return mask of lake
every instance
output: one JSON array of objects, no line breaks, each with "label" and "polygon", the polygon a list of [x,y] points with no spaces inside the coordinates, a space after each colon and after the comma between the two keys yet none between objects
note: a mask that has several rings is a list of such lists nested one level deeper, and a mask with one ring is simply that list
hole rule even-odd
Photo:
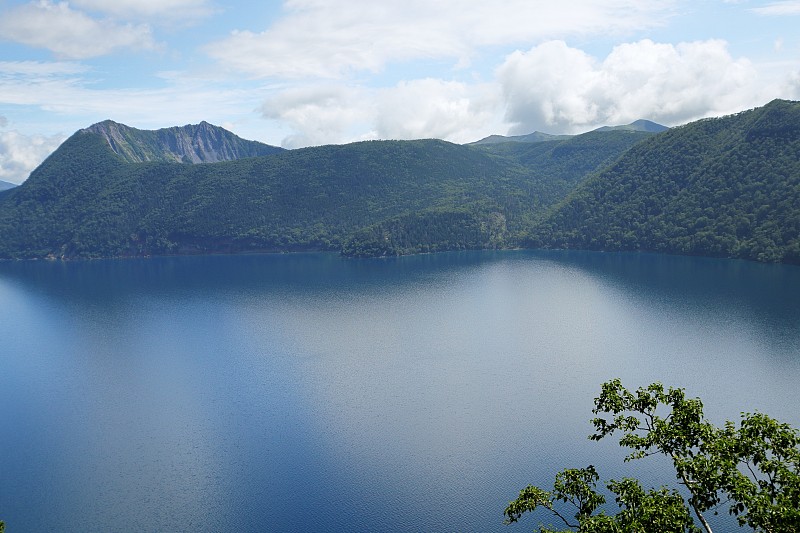
[{"label": "lake", "polygon": [[10,533],[57,531],[531,531],[546,515],[529,516],[516,526],[502,526],[504,506],[528,483],[550,486],[557,469],[595,464],[603,479],[635,474],[649,484],[674,484],[674,474],[656,459],[624,464],[617,441],[589,442],[592,401],[603,381],[619,376],[629,388],[661,381],[703,398],[708,417],[717,424],[756,409],[800,427],[800,267],[715,259],[615,253],[512,251],[451,253],[378,260],[346,260],[330,253],[186,257],[78,262],[0,262],[0,515]]}]

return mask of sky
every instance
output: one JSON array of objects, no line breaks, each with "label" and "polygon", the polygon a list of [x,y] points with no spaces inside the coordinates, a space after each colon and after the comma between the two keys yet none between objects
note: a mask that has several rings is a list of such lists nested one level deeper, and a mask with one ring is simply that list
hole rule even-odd
[{"label": "sky", "polygon": [[492,134],[577,133],[645,118],[669,126],[758,107],[776,98],[800,101],[800,0],[298,0],[249,2],[233,0],[0,0],[0,180],[20,184],[43,159],[75,131],[108,118],[141,129],[155,129],[209,121],[246,138],[289,148],[377,139],[439,138],[458,143],[471,142]]}]

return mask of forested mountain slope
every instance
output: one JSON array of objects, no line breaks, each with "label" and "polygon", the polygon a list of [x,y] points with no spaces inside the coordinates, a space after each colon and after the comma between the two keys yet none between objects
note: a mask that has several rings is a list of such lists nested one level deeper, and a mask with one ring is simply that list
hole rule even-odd
[{"label": "forested mountain slope", "polygon": [[[520,188],[511,201],[509,208],[488,214],[478,221],[470,217],[473,208],[465,204],[445,213],[438,211],[410,212],[397,217],[381,221],[362,230],[346,243],[344,253],[350,255],[402,254],[453,249],[437,238],[444,226],[467,231],[476,237],[480,234],[480,246],[472,245],[467,247],[475,248],[520,246],[520,231],[524,233],[545,214],[548,208],[561,200],[591,173],[610,164],[632,146],[653,134],[646,132],[622,131],[602,132],[591,132],[562,140],[533,143],[506,142],[470,146],[475,150],[512,166],[519,180]],[[512,223],[505,231],[509,216]],[[504,228],[498,234],[497,228]]]},{"label": "forested mountain slope", "polygon": [[664,132],[635,146],[611,167],[583,183],[532,231],[526,245],[601,250],[644,250],[675,253],[747,258],[762,261],[800,262],[800,103],[776,100],[763,107],[726,117],[702,120]]},{"label": "forested mountain slope", "polygon": [[[437,140],[403,141],[377,141],[276,152],[271,155],[198,165],[163,162],[141,162],[142,156],[131,157],[118,141],[114,151],[108,136],[89,129],[74,134],[19,187],[0,195],[0,258],[80,258],[259,250],[341,250],[352,255],[378,255],[471,248],[516,246],[545,210],[560,200],[596,165],[613,160],[643,137],[629,132],[614,132],[550,143],[551,150],[535,151],[460,146]],[[144,144],[150,153],[163,153],[163,141]]]}]

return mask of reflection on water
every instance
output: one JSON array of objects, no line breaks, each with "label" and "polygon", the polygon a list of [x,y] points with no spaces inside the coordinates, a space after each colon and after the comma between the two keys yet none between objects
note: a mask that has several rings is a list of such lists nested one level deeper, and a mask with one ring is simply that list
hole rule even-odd
[{"label": "reflection on water", "polygon": [[4,340],[1,358],[0,432],[0,513],[13,531],[73,530],[78,531],[175,530],[512,531],[501,526],[503,505],[528,483],[550,484],[557,468],[595,464],[606,478],[633,473],[657,485],[674,481],[658,462],[622,465],[616,444],[588,442],[591,403],[602,381],[618,376],[631,387],[659,380],[703,397],[711,418],[718,422],[756,408],[800,426],[795,390],[800,374],[800,268],[699,258],[575,252],[472,252],[374,260],[344,260],[329,254],[188,257],[70,263],[0,263],[0,334]]}]

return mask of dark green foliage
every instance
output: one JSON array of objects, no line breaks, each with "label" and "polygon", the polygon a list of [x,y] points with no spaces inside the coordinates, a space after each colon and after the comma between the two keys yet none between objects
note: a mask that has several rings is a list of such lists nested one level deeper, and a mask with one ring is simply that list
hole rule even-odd
[{"label": "dark green foliage", "polygon": [[630,148],[653,134],[631,131],[609,131],[607,132],[591,132],[561,141],[555,141],[535,143],[510,143],[475,146],[487,153],[507,158],[532,171],[546,187],[542,192],[550,202],[561,200],[592,172],[604,168],[612,163]]},{"label": "dark green foliage", "polygon": [[[671,460],[678,481],[689,494],[686,502],[678,492],[664,488],[645,492],[636,480],[610,481],[607,486],[615,495],[620,511],[612,516],[596,512],[606,500],[594,490],[599,477],[593,467],[579,470],[568,469],[558,474],[552,493],[529,485],[505,510],[508,522],[515,522],[526,512],[542,507],[547,509],[567,525],[582,532],[595,531],[633,532],[646,531],[701,531],[692,521],[691,512],[696,515],[702,530],[712,533],[704,514],[726,506],[742,526],[748,526],[756,531],[793,533],[800,530],[800,432],[763,414],[742,413],[740,426],[728,421],[720,428],[705,420],[701,400],[687,398],[683,389],[665,388],[658,383],[632,391],[625,389],[617,379],[602,385],[601,395],[595,399],[592,440],[599,440],[620,432],[620,445],[632,450],[626,460],[635,460],[661,454]],[[556,507],[557,502],[570,503],[578,511],[571,522]]]},{"label": "dark green foliage", "polygon": [[108,137],[84,129],[69,139],[31,175],[26,184],[0,196],[0,258],[78,258],[248,251],[337,250],[352,256],[376,256],[449,250],[511,247],[517,245],[543,210],[558,201],[590,170],[615,157],[642,137],[612,133],[554,142],[550,151],[506,153],[499,146],[490,150],[456,145],[438,140],[367,142],[280,152],[268,156],[199,165],[161,162],[132,163],[110,149]]},{"label": "dark green foliage", "polygon": [[[509,503],[505,511],[506,524],[517,522],[525,512],[532,512],[541,507],[546,509],[564,525],[572,529],[564,530],[554,529],[550,526],[540,526],[540,533],[552,533],[576,530],[583,533],[697,533],[701,531],[694,525],[692,517],[679,493],[664,488],[645,491],[637,480],[629,478],[608,482],[607,487],[614,496],[619,510],[616,515],[607,515],[600,507],[607,502],[605,497],[596,490],[599,477],[594,466],[581,469],[566,469],[558,473],[552,491],[545,491],[537,487],[529,486],[521,490],[517,499]],[[576,512],[572,517],[564,516],[559,509],[566,504]]]},{"label": "dark green foliage", "polygon": [[[659,134],[625,129],[592,132],[562,140],[459,146],[437,140],[370,142],[287,151],[240,139],[222,129],[206,124],[146,132],[107,121],[77,133],[41,165],[24,185],[0,193],[0,258],[64,257],[69,258],[250,251],[337,250],[351,256],[376,256],[449,250],[526,246],[607,250],[635,250],[745,258],[766,261],[800,262],[800,103],[776,101],[763,108],[720,119],[707,119]],[[232,161],[194,165],[176,163],[178,157],[196,162],[228,158]],[[256,158],[260,150],[278,152]]]},{"label": "dark green foliage", "polygon": [[774,101],[765,107],[723,118],[703,120],[665,132],[638,145],[608,169],[583,183],[536,228],[526,242],[529,246],[602,250],[641,250],[674,253],[744,258],[762,261],[800,262],[800,102]]},{"label": "dark green foliage", "polygon": [[498,207],[493,211],[490,206],[476,205],[457,209],[432,209],[417,213],[403,215],[361,230],[345,242],[341,253],[351,257],[370,257],[471,249],[504,248],[515,242],[509,232],[502,208]]}]

